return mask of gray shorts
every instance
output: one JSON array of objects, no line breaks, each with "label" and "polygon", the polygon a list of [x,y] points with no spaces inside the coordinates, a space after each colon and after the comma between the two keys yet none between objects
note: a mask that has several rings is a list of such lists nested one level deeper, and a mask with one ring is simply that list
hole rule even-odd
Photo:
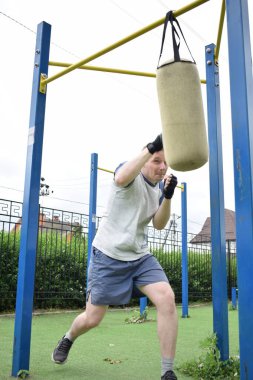
[{"label": "gray shorts", "polygon": [[148,254],[134,261],[122,261],[113,259],[104,254],[93,246],[89,269],[87,299],[91,293],[91,303],[95,305],[119,305],[128,304],[132,297],[142,297],[144,296],[137,287],[159,282],[168,282],[168,279],[156,258],[152,255]]}]

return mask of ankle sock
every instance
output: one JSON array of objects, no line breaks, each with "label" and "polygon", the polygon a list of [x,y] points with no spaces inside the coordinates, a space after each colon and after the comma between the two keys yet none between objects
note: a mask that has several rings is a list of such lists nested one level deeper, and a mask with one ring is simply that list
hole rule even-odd
[{"label": "ankle sock", "polygon": [[74,339],[69,331],[67,333],[66,331],[65,338],[66,338],[70,340],[72,342],[74,342],[75,339]]},{"label": "ankle sock", "polygon": [[161,376],[163,376],[167,371],[172,370],[173,370],[174,359],[170,358],[162,358],[161,361]]}]

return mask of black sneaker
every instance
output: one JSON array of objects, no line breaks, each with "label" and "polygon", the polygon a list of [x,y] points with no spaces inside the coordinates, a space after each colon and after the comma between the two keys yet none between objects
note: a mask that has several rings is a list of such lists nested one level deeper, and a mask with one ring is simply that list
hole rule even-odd
[{"label": "black sneaker", "polygon": [[69,351],[73,343],[67,337],[66,339],[64,335],[63,338],[59,341],[57,346],[53,352],[51,357],[52,361],[58,364],[64,364],[67,360],[67,356],[68,358]]},{"label": "black sneaker", "polygon": [[177,380],[177,376],[175,374],[172,370],[168,370],[161,378],[161,380]]}]

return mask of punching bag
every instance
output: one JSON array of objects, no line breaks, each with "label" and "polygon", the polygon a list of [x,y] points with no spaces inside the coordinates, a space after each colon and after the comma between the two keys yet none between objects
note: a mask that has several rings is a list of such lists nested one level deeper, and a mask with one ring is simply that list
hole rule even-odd
[{"label": "punching bag", "polygon": [[[186,42],[178,21],[174,17],[172,11],[166,14],[163,33],[161,50],[159,60],[162,54],[166,31],[168,22],[170,22],[172,35],[174,58],[165,62],[159,66],[159,62],[158,63],[156,79],[159,106],[160,110],[164,151],[167,164],[173,169],[177,171],[188,171],[200,168],[208,161],[208,146],[203,106],[199,73],[194,59],[190,60],[180,58],[179,50],[180,40],[179,32],[183,37],[186,45],[189,51],[190,51]],[[177,44],[176,37],[179,38],[179,43]]]}]

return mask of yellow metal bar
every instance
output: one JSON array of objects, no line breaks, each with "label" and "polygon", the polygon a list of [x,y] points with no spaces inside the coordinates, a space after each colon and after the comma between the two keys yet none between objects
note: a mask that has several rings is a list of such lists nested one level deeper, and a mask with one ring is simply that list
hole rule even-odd
[{"label": "yellow metal bar", "polygon": [[[142,72],[127,70],[112,68],[99,67],[97,66],[96,66],[85,65],[81,66],[77,69],[91,70],[98,71],[115,73],[126,74],[134,75],[139,76],[152,77],[156,77],[156,74],[152,73]],[[50,66],[67,67],[71,66],[73,64],[69,63],[64,63],[52,61],[50,61],[49,64]]]},{"label": "yellow metal bar", "polygon": [[180,8],[180,9],[173,12],[173,14],[176,18],[177,17],[197,7],[210,0],[197,0],[189,4],[184,7]]},{"label": "yellow metal bar", "polygon": [[[113,44],[92,55],[68,67],[64,70],[46,79],[41,81],[41,86],[45,86],[47,84],[72,71],[97,58],[134,39],[142,35],[163,24],[165,20],[165,16],[163,18],[149,25]],[[178,10],[173,12],[174,16],[177,17],[198,6],[210,0],[197,0]]]},{"label": "yellow metal bar", "polygon": [[[98,170],[104,171],[110,173],[114,174],[114,172],[110,170],[104,168],[98,167]],[[184,190],[184,186],[182,185],[183,186],[177,185],[176,187],[181,189],[183,191]]]},{"label": "yellow metal bar", "polygon": [[[153,73],[142,72],[127,70],[112,68],[107,68],[95,66],[84,65],[80,67],[77,69],[92,70],[106,72],[116,73],[133,75],[142,76],[151,77],[155,78],[157,74]],[[64,63],[60,62],[50,61],[49,64],[51,66],[64,67],[68,67],[72,65],[71,63]],[[201,83],[204,84],[206,83],[206,80],[201,79]]]},{"label": "yellow metal bar", "polygon": [[226,9],[226,7],[225,0],[222,0],[222,4],[221,8],[220,19],[219,23],[217,39],[215,51],[215,61],[218,62],[220,46],[221,42],[222,33],[224,22],[225,15]]},{"label": "yellow metal bar", "polygon": [[110,170],[99,167],[98,166],[98,170],[104,171],[110,173],[114,174],[114,172]]}]

